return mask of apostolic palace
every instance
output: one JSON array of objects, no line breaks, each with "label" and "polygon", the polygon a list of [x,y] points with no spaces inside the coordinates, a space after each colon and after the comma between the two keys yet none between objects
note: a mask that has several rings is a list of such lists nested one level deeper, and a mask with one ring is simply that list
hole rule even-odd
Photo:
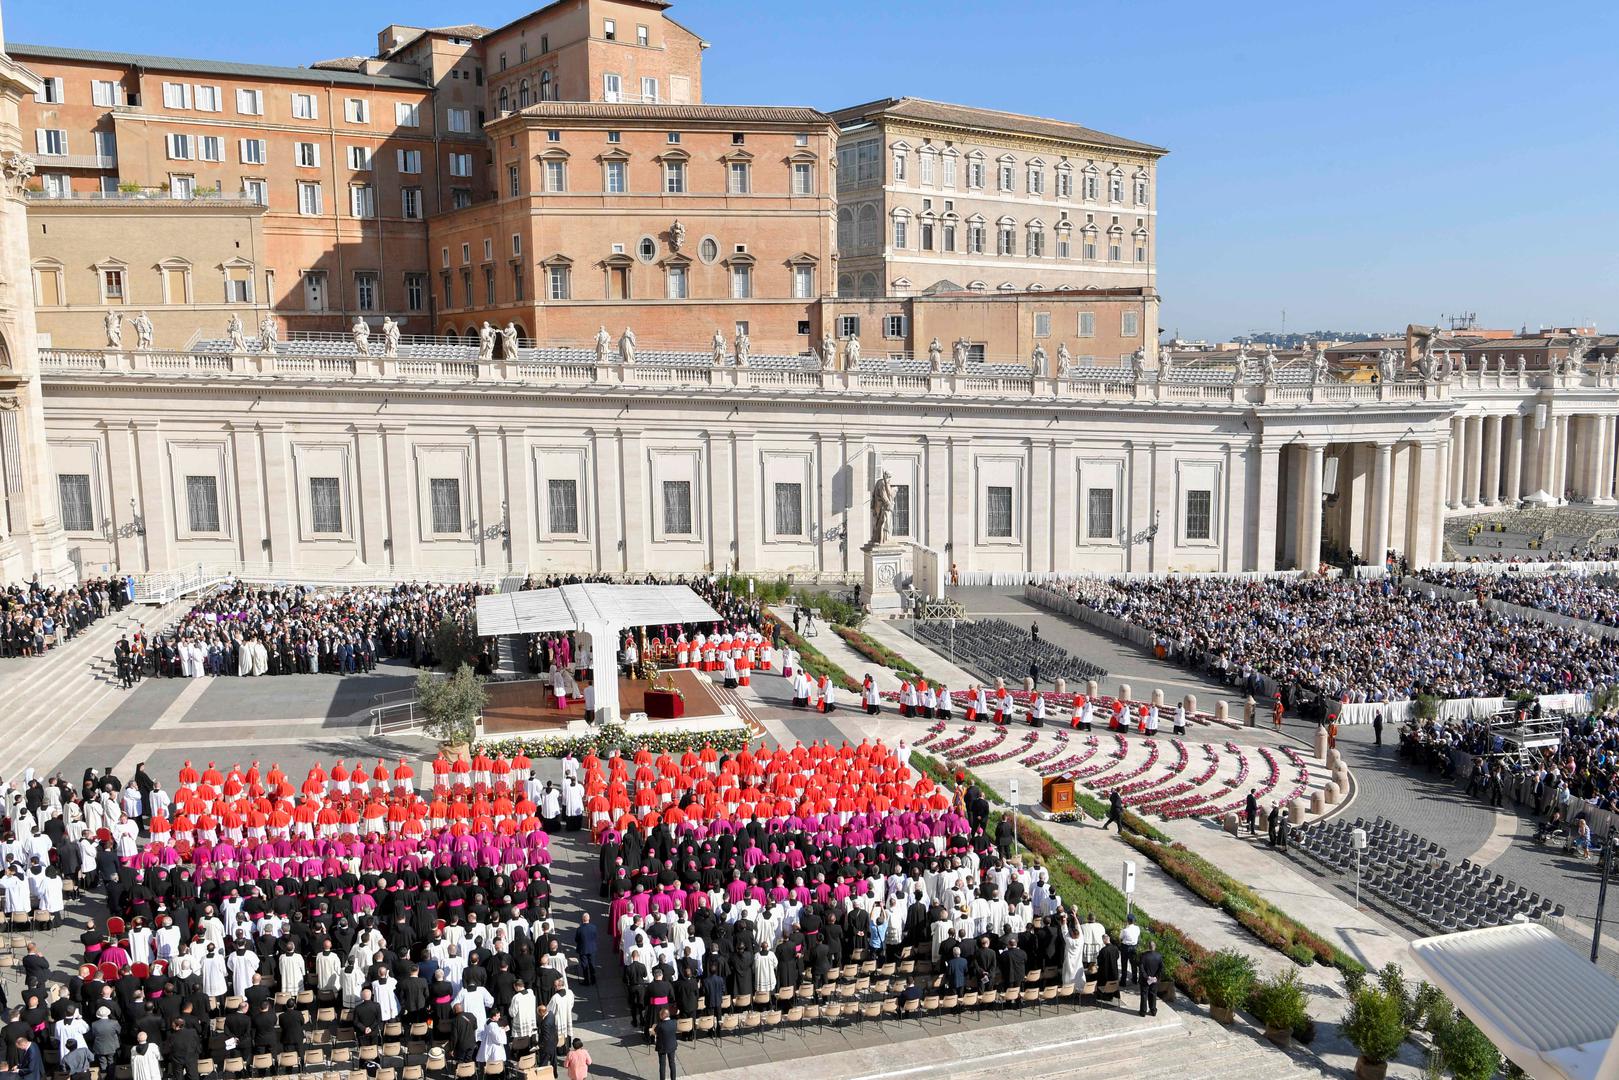
[{"label": "apostolic palace", "polygon": [[1156,275],[1161,147],[1069,122],[904,97],[823,110],[706,102],[701,67],[710,42],[672,18],[663,0],[557,0],[505,26],[384,27],[366,53],[293,68],[12,43],[0,57],[0,491],[0,581],[213,566],[285,575],[342,569],[392,576],[557,569],[617,574],[738,570],[835,578],[856,573],[872,532],[867,493],[888,473],[893,536],[968,576],[1101,571],[1313,569],[1327,547],[1377,560],[1392,548],[1418,565],[1439,559],[1446,513],[1505,503],[1613,502],[1615,481],[1615,339],[1553,333],[1507,346],[1415,328],[1372,353],[1318,346],[1284,357],[1260,348],[1213,366],[1160,350]]}]

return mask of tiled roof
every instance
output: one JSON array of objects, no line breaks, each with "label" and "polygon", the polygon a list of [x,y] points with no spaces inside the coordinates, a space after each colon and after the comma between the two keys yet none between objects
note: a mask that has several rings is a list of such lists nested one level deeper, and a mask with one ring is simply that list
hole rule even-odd
[{"label": "tiled roof", "polygon": [[1009,132],[1137,151],[1157,155],[1169,153],[1165,148],[1105,133],[1065,121],[915,98],[905,97],[883,100],[834,111],[832,117],[840,123],[882,115],[927,121],[954,126],[999,132]]},{"label": "tiled roof", "polygon": [[310,67],[317,70],[330,70],[358,72],[362,70],[368,58],[360,56],[351,56],[313,62]]},{"label": "tiled roof", "polygon": [[143,67],[158,70],[234,77],[329,82],[350,85],[387,86],[420,90],[425,88],[425,83],[394,77],[376,76],[342,70],[287,67],[95,50],[10,43],[6,49],[12,57],[26,64],[29,58],[86,62],[110,65]]},{"label": "tiled roof", "polygon": [[455,37],[461,37],[474,39],[482,37],[492,32],[490,28],[477,24],[461,24],[457,25],[430,28],[429,32]]},{"label": "tiled roof", "polygon": [[527,107],[513,114],[546,118],[675,120],[788,123],[815,125],[830,123],[830,116],[806,107],[786,107],[700,104],[686,105],[543,101]]}]

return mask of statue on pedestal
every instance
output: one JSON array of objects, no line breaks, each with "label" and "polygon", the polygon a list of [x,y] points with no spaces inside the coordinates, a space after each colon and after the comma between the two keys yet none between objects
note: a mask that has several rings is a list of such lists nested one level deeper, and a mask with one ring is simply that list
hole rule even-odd
[{"label": "statue on pedestal", "polygon": [[230,353],[244,353],[248,351],[244,332],[243,322],[238,314],[233,313],[228,320],[227,331]]},{"label": "statue on pedestal", "polygon": [[1133,380],[1138,382],[1143,378],[1146,354],[1144,347],[1140,347],[1130,354],[1129,361],[1130,369]]},{"label": "statue on pedestal", "polygon": [[887,471],[883,471],[874,484],[871,495],[871,531],[873,547],[887,542],[891,533],[891,515],[893,508],[895,495],[890,475]]},{"label": "statue on pedestal", "polygon": [[104,316],[104,323],[106,339],[106,347],[114,349],[121,348],[122,318],[120,311],[109,309]]},{"label": "statue on pedestal", "polygon": [[1236,381],[1247,382],[1253,375],[1253,358],[1244,344],[1239,349],[1234,361]]},{"label": "statue on pedestal", "polygon": [[686,227],[676,218],[671,225],[669,232],[670,249],[678,253],[681,249],[686,235]]},{"label": "statue on pedestal", "polygon": [[154,325],[145,310],[139,312],[133,321],[137,336],[137,349],[149,350],[153,347],[154,331]]},{"label": "statue on pedestal", "polygon": [[357,316],[350,329],[351,338],[359,355],[369,355],[369,342],[370,332],[369,327],[363,317]]},{"label": "statue on pedestal", "polygon": [[1378,377],[1381,382],[1388,383],[1395,382],[1398,378],[1398,355],[1395,349],[1385,348],[1379,352],[1377,360]]},{"label": "statue on pedestal", "polygon": [[1261,376],[1263,383],[1268,386],[1275,385],[1277,377],[1277,358],[1273,345],[1268,345],[1265,352],[1260,360]]},{"label": "statue on pedestal", "polygon": [[1048,375],[1049,356],[1043,345],[1037,343],[1031,354],[1031,365],[1033,376],[1042,378]]},{"label": "statue on pedestal", "polygon": [[1065,379],[1071,377],[1073,363],[1071,353],[1065,341],[1058,344],[1056,377]]},{"label": "statue on pedestal", "polygon": [[607,364],[611,343],[611,339],[603,324],[594,339],[595,359],[598,365]]},{"label": "statue on pedestal", "polygon": [[928,346],[929,365],[931,373],[939,373],[942,368],[942,344],[937,337],[934,337]]},{"label": "statue on pedestal", "polygon": [[261,349],[266,352],[274,352],[278,341],[278,324],[274,313],[266,313],[260,325]]},{"label": "statue on pedestal", "polygon": [[821,367],[823,371],[832,371],[836,369],[837,363],[837,343],[828,331],[823,337],[821,345]]},{"label": "statue on pedestal", "polygon": [[479,344],[477,358],[481,362],[493,361],[497,331],[486,319],[478,331]]},{"label": "statue on pedestal", "polygon": [[737,367],[747,367],[751,353],[751,341],[746,331],[738,331],[735,341],[735,359]]},{"label": "statue on pedestal", "polygon": [[725,337],[721,329],[716,328],[711,342],[712,360],[715,367],[725,366],[727,353]]},{"label": "statue on pedestal", "polygon": [[509,321],[501,332],[503,358],[509,361],[515,361],[518,357],[518,352],[520,345],[520,333],[514,322]]},{"label": "statue on pedestal", "polygon": [[1526,358],[1524,354],[1519,353],[1517,359],[1516,372],[1520,378],[1526,373]]},{"label": "statue on pedestal", "polygon": [[1167,347],[1160,347],[1159,358],[1158,378],[1160,382],[1167,382],[1172,372],[1173,364],[1173,356]]},{"label": "statue on pedestal", "polygon": [[1326,380],[1329,374],[1329,363],[1327,358],[1325,345],[1317,343],[1314,348],[1312,356],[1312,365],[1311,369],[1312,383],[1318,383]]},{"label": "statue on pedestal", "polygon": [[861,350],[859,339],[851,334],[845,341],[843,358],[845,370],[853,371],[857,368],[860,360]]},{"label": "statue on pedestal", "polygon": [[1590,340],[1577,333],[1570,344],[1566,359],[1566,371],[1575,374],[1580,374],[1583,370],[1584,364],[1591,347]]},{"label": "statue on pedestal", "polygon": [[964,338],[958,338],[952,346],[952,355],[955,366],[955,374],[960,375],[964,374],[970,355],[970,343]]},{"label": "statue on pedestal", "polygon": [[632,329],[626,326],[619,340],[619,350],[621,362],[626,365],[632,365],[635,361],[636,338]]},{"label": "statue on pedestal", "polygon": [[392,359],[398,357],[400,338],[399,326],[391,318],[385,316],[382,324],[383,356]]}]

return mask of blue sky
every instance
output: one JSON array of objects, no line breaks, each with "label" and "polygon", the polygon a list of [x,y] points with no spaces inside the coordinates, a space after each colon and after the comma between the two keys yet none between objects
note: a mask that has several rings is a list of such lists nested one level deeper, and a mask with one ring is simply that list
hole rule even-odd
[{"label": "blue sky", "polygon": [[[707,101],[836,106],[907,94],[1057,117],[1168,147],[1160,182],[1160,281],[1163,326],[1186,336],[1228,337],[1254,330],[1286,328],[1387,329],[1470,309],[1488,326],[1584,323],[1619,328],[1619,72],[1610,50],[1619,30],[1619,5],[1605,2],[1360,4],[1058,3],[1053,0],[819,0],[803,5],[754,0],[680,0],[669,13],[712,42],[704,70]],[[179,17],[103,0],[9,0],[5,32],[11,40],[289,64],[370,50],[381,25],[477,21],[494,27],[538,6],[538,0],[398,0],[385,4],[283,0],[273,5],[188,5]]]}]

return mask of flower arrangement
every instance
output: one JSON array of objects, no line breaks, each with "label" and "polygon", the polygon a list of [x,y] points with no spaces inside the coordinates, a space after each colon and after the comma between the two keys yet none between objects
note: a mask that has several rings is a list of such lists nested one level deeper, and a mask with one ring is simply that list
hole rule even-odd
[{"label": "flower arrangement", "polygon": [[1086,736],[1084,742],[1085,750],[1044,766],[1036,770],[1043,776],[1058,774],[1066,774],[1082,765],[1097,752],[1101,743],[1096,735]]},{"label": "flower arrangement", "polygon": [[1068,778],[1077,781],[1082,781],[1091,776],[1099,774],[1111,768],[1116,764],[1123,761],[1128,751],[1128,743],[1120,736],[1115,733],[1113,737],[1116,742],[1115,748],[1104,761],[1097,762],[1083,768],[1064,773]]},{"label": "flower arrangement", "polygon": [[[1103,778],[1099,776],[1092,781],[1087,781],[1086,785],[1101,794],[1109,793],[1115,788],[1143,774],[1155,766],[1159,755],[1159,745],[1154,739],[1144,739],[1143,744],[1147,749],[1147,758],[1132,769]],[[1123,761],[1122,755],[1115,764]],[[1105,768],[1099,772],[1106,772]]]},{"label": "flower arrangement", "polygon": [[703,731],[688,730],[631,734],[621,725],[606,725],[596,731],[578,735],[535,736],[479,741],[474,750],[495,757],[513,757],[520,753],[532,758],[562,757],[571,752],[576,758],[591,753],[603,755],[616,748],[624,757],[644,749],[654,754],[679,754],[709,746],[722,753],[735,753],[749,744],[749,734],[745,728],[728,728]]},{"label": "flower arrangement", "polygon": [[[987,752],[980,752],[966,760],[966,766],[973,767],[994,764],[1025,752],[1039,741],[1039,732],[1031,731],[1024,734],[1018,747],[999,753]],[[1006,733],[1004,729],[1001,733],[1003,740]]]},{"label": "flower arrangement", "polygon": [[920,747],[924,746],[943,733],[946,729],[946,725],[944,721],[940,720],[929,727],[924,735],[916,742],[915,746]]},{"label": "flower arrangement", "polygon": [[954,738],[945,740],[929,747],[930,753],[944,755],[951,753],[958,747],[963,745],[975,735],[977,730],[975,725],[968,725]]},{"label": "flower arrangement", "polygon": [[1027,755],[1018,762],[1023,767],[1038,770],[1039,766],[1050,760],[1065,749],[1070,737],[1067,731],[1059,730],[1054,733],[1053,740],[1047,745],[1046,749]]}]

